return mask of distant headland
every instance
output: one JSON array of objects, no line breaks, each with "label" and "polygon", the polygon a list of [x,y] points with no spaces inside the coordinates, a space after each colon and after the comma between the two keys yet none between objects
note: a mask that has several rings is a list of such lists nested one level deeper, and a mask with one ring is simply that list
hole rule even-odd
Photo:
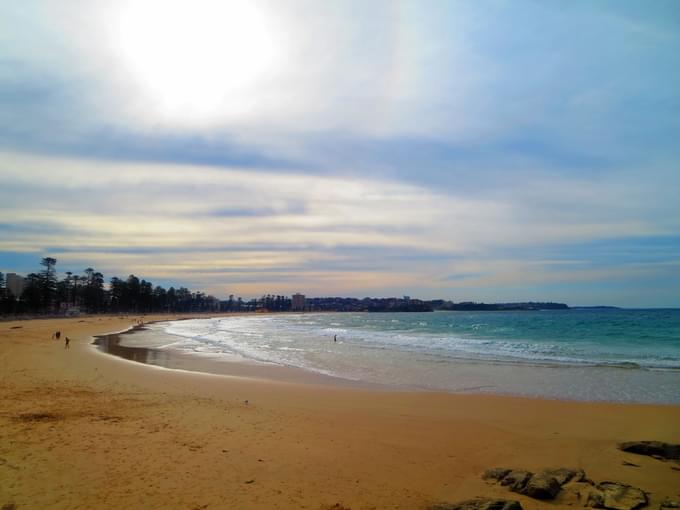
[{"label": "distant headland", "polygon": [[333,297],[311,298],[305,300],[306,309],[317,311],[339,311],[392,312],[421,312],[444,311],[510,311],[533,310],[565,310],[570,308],[567,304],[550,302],[524,302],[502,303],[455,302],[446,300],[429,300],[411,299],[408,295],[401,298],[371,298],[367,297],[362,299]]}]

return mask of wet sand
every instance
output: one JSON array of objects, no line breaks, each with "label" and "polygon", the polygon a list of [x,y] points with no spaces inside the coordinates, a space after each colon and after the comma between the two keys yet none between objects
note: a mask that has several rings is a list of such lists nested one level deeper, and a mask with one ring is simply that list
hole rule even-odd
[{"label": "wet sand", "polygon": [[159,349],[128,344],[131,335],[139,339],[140,334],[144,334],[146,326],[135,325],[129,331],[95,336],[93,343],[102,352],[128,360],[167,369],[180,370],[220,375],[239,376],[264,380],[317,385],[326,385],[370,389],[395,390],[390,386],[349,380],[295,368],[251,360],[235,356],[231,358],[224,354],[220,356],[184,352],[174,349]]},{"label": "wet sand", "polygon": [[[14,504],[17,509],[168,508],[194,509],[247,508],[332,508],[336,503],[351,509],[422,508],[439,501],[456,501],[482,495],[520,500],[525,509],[545,508],[546,503],[508,492],[505,488],[483,482],[479,476],[487,467],[504,466],[537,470],[547,467],[583,468],[594,481],[615,480],[648,490],[653,509],[666,497],[680,499],[680,474],[675,463],[623,453],[615,447],[618,441],[648,439],[680,443],[680,407],[570,402],[479,395],[391,391],[346,387],[303,377],[299,381],[279,375],[268,381],[268,368],[242,365],[230,375],[211,375],[144,365],[98,352],[91,344],[93,336],[128,329],[136,317],[106,317],[0,322],[0,505]],[[566,493],[549,505],[556,508],[584,506]],[[57,328],[72,339],[70,350],[49,337]],[[624,460],[640,467],[623,465]]]}]

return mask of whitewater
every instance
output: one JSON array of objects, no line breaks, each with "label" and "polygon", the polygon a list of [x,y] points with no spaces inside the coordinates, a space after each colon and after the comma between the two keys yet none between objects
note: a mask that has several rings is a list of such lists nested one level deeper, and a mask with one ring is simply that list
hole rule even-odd
[{"label": "whitewater", "polygon": [[124,345],[179,352],[217,360],[286,366],[341,379],[382,385],[402,389],[505,394],[534,397],[619,402],[680,403],[680,310],[562,310],[552,311],[490,312],[258,314],[155,323],[148,326],[144,334],[127,336]]}]

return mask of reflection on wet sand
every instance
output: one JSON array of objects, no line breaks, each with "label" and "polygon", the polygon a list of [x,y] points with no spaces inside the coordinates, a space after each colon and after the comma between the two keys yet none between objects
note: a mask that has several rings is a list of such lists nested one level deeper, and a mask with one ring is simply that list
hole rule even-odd
[{"label": "reflection on wet sand", "polygon": [[126,332],[96,336],[93,343],[100,351],[132,361],[172,369],[186,370],[196,372],[281,381],[294,383],[315,384],[328,384],[336,386],[367,387],[379,388],[383,386],[364,382],[341,379],[300,369],[277,365],[272,363],[256,362],[252,360],[230,361],[216,357],[206,357],[171,349],[159,349],[144,347],[120,345],[124,340],[124,335],[130,335],[140,332],[153,330],[143,325],[136,325]]},{"label": "reflection on wet sand", "polygon": [[143,347],[135,347],[125,346],[120,344],[122,336],[132,334],[137,331],[146,330],[144,326],[136,326],[128,331],[120,333],[104,335],[95,337],[94,343],[101,351],[133,361],[160,366],[167,368],[178,368],[180,364],[178,359],[171,352],[158,349],[154,349]]}]

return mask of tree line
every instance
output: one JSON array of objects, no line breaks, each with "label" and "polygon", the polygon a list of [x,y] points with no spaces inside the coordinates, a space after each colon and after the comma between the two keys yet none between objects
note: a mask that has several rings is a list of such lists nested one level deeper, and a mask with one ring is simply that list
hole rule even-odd
[{"label": "tree line", "polygon": [[0,272],[0,313],[7,314],[33,313],[38,314],[69,313],[117,313],[188,312],[219,311],[220,303],[215,297],[199,292],[194,292],[184,287],[166,289],[131,274],[126,278],[112,277],[106,289],[104,275],[88,266],[81,275],[67,271],[62,279],[58,278],[56,270],[57,259],[45,256],[40,263],[42,269],[26,276],[21,296],[16,296],[7,289],[5,276]]}]

